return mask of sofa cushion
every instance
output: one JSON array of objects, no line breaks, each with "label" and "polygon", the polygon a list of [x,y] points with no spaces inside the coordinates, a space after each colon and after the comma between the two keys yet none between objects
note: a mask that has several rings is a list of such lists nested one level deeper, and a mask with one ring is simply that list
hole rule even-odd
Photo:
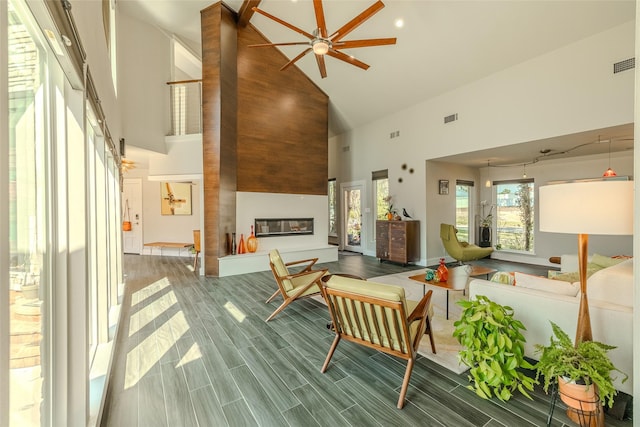
[{"label": "sofa cushion", "polygon": [[628,307],[633,307],[633,260],[629,259],[611,267],[599,271],[589,278],[587,285],[587,292],[589,300],[598,300]]},{"label": "sofa cushion", "polygon": [[387,284],[383,284],[362,280],[345,277],[337,275],[333,275],[327,283],[328,287],[359,294],[393,301],[400,301],[406,306],[405,290],[404,287]]},{"label": "sofa cushion", "polygon": [[558,280],[554,280],[543,277],[526,274],[518,272],[515,272],[515,280],[516,286],[526,288],[552,293],[573,296],[577,295],[579,290],[579,286],[575,284]]},{"label": "sofa cushion", "polygon": [[598,254],[594,254],[591,259],[591,263],[605,268],[613,266],[625,261],[624,258],[604,256]]},{"label": "sofa cushion", "polygon": [[515,276],[513,272],[508,272],[498,271],[492,276],[490,281],[496,283],[498,283],[508,285],[516,285],[515,278]]}]

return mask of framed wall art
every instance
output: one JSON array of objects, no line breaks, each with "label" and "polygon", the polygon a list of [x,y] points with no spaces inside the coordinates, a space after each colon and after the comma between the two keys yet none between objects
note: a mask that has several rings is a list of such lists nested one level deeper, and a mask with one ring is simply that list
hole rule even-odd
[{"label": "framed wall art", "polygon": [[192,215],[191,183],[161,182],[161,215]]},{"label": "framed wall art", "polygon": [[449,193],[449,180],[439,180],[439,194],[442,195],[448,195]]}]

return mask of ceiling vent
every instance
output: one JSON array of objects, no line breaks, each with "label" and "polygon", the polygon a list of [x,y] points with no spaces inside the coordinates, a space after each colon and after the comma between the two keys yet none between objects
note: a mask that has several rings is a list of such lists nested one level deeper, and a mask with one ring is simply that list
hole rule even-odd
[{"label": "ceiling vent", "polygon": [[635,68],[635,58],[629,58],[631,59],[624,60],[613,64],[614,71],[614,74]]},{"label": "ceiling vent", "polygon": [[447,116],[444,117],[444,123],[446,124],[457,120],[458,118],[457,112],[456,114],[454,114]]}]

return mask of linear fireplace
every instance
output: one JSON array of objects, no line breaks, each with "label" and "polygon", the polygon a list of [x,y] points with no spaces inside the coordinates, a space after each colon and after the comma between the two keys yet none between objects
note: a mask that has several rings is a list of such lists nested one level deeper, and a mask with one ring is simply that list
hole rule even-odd
[{"label": "linear fireplace", "polygon": [[314,235],[314,218],[255,218],[255,233],[256,237],[269,237],[280,236],[303,235]]}]

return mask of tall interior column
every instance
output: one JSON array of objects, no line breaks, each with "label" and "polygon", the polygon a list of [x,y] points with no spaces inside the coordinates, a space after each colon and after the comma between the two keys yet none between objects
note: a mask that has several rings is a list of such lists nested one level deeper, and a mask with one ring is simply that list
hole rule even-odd
[{"label": "tall interior column", "polygon": [[219,276],[219,258],[227,255],[227,235],[235,231],[236,213],[237,163],[236,143],[237,123],[237,32],[234,12],[228,9],[223,3],[219,2],[201,11],[203,82],[202,81],[203,147],[204,204],[204,233],[203,237],[205,276]]}]

